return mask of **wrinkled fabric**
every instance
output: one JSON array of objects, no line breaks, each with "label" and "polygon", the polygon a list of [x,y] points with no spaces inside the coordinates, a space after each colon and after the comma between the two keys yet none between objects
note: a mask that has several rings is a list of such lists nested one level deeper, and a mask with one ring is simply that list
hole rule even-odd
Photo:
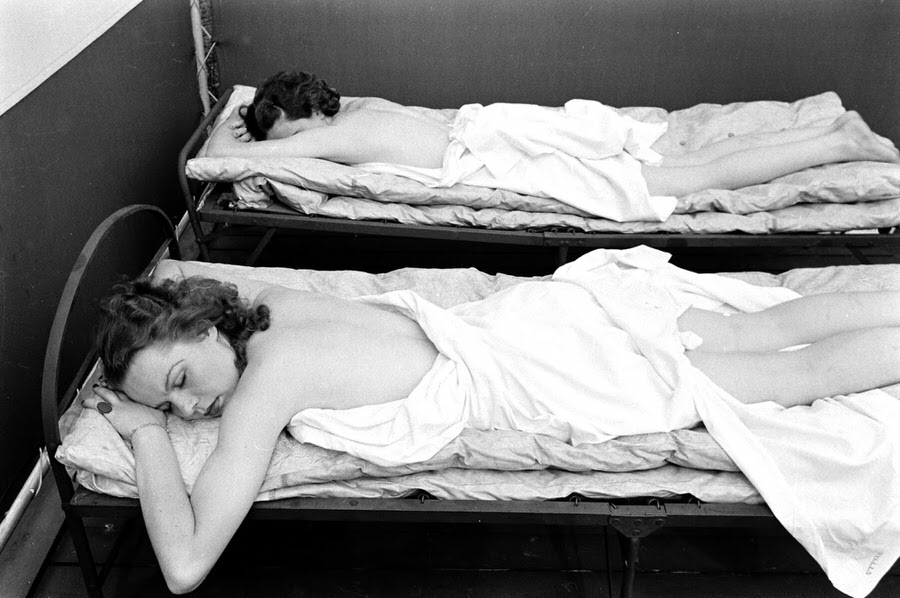
[{"label": "wrinkled fabric", "polygon": [[559,109],[526,104],[469,104],[460,108],[451,128],[450,140],[441,169],[429,169],[382,163],[360,164],[358,168],[374,173],[404,176],[432,187],[449,187],[460,184],[506,190],[522,194],[551,198],[595,216],[617,221],[664,221],[676,207],[675,197],[651,197],[641,171],[641,163],[657,164],[662,157],[650,148],[666,131],[667,123],[645,123],[620,114],[599,102],[587,100],[571,100]]}]

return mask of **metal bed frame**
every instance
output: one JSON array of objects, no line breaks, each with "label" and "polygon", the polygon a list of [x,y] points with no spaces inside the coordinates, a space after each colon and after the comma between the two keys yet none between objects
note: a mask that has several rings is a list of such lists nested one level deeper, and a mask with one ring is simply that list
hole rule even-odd
[{"label": "metal bed frame", "polygon": [[[95,561],[83,520],[88,517],[125,518],[131,523],[141,521],[139,501],[97,494],[75,484],[64,466],[54,458],[61,441],[59,416],[70,406],[97,363],[97,351],[85,331],[93,324],[96,299],[125,274],[147,273],[168,249],[170,258],[180,259],[176,233],[164,212],[152,206],[139,205],[122,208],[105,220],[92,234],[78,258],[67,281],[52,326],[44,367],[42,387],[42,417],[46,443],[65,515],[66,527],[72,538],[89,597],[103,598],[102,586],[118,551],[115,547],[101,569]],[[433,523],[437,524],[570,526],[605,531],[606,541],[608,595],[628,597],[633,594],[641,539],[662,528],[777,527],[781,526],[765,505],[726,504],[657,500],[595,501],[572,496],[556,501],[499,501],[441,500],[424,493],[405,499],[294,498],[255,503],[248,515],[249,519],[342,522]],[[114,233],[149,216],[164,234],[165,241],[144,252],[153,257],[124,268],[117,253],[112,260],[104,241]],[[76,363],[62,363],[66,358],[74,355]],[[620,544],[607,541],[618,536]]]},{"label": "metal bed frame", "polygon": [[[186,208],[201,257],[205,262],[210,260],[210,243],[239,229],[251,227],[261,228],[263,232],[246,263],[252,266],[279,229],[351,235],[379,236],[555,248],[558,266],[567,262],[569,248],[588,249],[598,248],[621,249],[644,244],[669,252],[687,249],[777,249],[797,248],[808,249],[834,247],[846,249],[862,264],[871,263],[864,254],[865,249],[880,247],[900,248],[900,227],[881,229],[876,233],[841,234],[799,233],[752,234],[744,233],[594,233],[562,228],[543,230],[507,230],[440,225],[421,225],[379,221],[352,220],[320,216],[307,216],[286,207],[275,206],[269,210],[238,210],[218,205],[217,201],[230,187],[230,183],[203,182],[187,178],[185,168],[187,161],[197,153],[207,138],[210,127],[227,103],[233,90],[229,89],[201,122],[180,153],[178,161],[178,176]],[[212,230],[204,230],[204,223],[212,224]]]}]

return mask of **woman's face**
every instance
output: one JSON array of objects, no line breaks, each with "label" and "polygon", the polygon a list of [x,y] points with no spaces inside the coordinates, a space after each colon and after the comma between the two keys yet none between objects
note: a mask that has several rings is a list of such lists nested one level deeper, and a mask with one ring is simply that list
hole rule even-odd
[{"label": "woman's face", "polygon": [[211,327],[197,338],[165,343],[155,343],[137,352],[134,356],[121,388],[131,399],[148,406],[168,411],[184,419],[194,419],[219,416],[236,388],[240,375],[235,362],[235,353],[225,337],[215,327]]},{"label": "woman's face", "polygon": [[321,125],[327,121],[321,113],[315,112],[308,118],[300,118],[292,120],[286,117],[283,111],[272,126],[266,133],[266,140],[283,139],[293,136],[298,133]]},{"label": "woman's face", "polygon": [[266,139],[286,139],[302,131],[304,127],[304,121],[310,119],[300,118],[296,120],[291,120],[285,117],[283,112],[273,124],[272,122],[272,128],[266,131]]}]

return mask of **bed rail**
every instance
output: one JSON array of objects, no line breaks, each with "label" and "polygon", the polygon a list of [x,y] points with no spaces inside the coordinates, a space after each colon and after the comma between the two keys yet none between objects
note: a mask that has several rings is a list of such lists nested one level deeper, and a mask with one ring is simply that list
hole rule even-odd
[{"label": "bed rail", "polygon": [[[73,505],[77,490],[64,466],[54,458],[61,441],[59,423],[60,415],[76,398],[81,387],[97,363],[96,347],[85,339],[92,336],[90,312],[96,308],[95,299],[107,291],[121,274],[146,274],[166,253],[174,259],[180,259],[180,252],[174,227],[166,214],[156,206],[134,205],[120,209],[103,221],[91,235],[78,257],[64,287],[53,322],[45,356],[42,383],[42,416],[44,435],[51,466],[66,516],[66,522],[74,543],[89,594],[92,598],[101,596],[100,587],[108,567],[98,574],[92,556],[82,518]],[[141,264],[127,269],[119,252],[114,259],[97,259],[103,254],[104,242],[113,234],[125,235],[125,239],[145,240],[147,215],[162,230],[164,242],[151,244],[146,252],[136,252],[139,261],[124,260]],[[63,364],[73,349],[80,355],[86,355],[75,368],[69,367],[70,380],[65,380]]]}]

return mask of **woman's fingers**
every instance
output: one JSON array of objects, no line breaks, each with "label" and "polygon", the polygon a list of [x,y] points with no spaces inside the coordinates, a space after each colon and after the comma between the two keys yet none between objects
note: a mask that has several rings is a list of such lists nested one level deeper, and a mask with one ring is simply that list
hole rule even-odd
[{"label": "woman's fingers", "polygon": [[104,386],[98,385],[94,385],[93,390],[94,394],[98,396],[103,400],[110,402],[117,403],[125,400],[129,400],[127,396],[120,391],[114,390]]},{"label": "woman's fingers", "polygon": [[88,408],[97,410],[97,406],[102,399],[96,396],[92,396],[81,401],[81,403],[84,408]]},{"label": "woman's fingers", "polygon": [[124,401],[130,401],[130,399],[123,393],[108,388],[99,384],[93,386],[93,396],[87,398],[82,401],[82,405],[87,408],[95,409],[104,414],[111,412],[114,407]]},{"label": "woman's fingers", "polygon": [[249,142],[252,138],[249,132],[246,127],[243,123],[233,123],[231,127],[234,138],[242,142]]}]

